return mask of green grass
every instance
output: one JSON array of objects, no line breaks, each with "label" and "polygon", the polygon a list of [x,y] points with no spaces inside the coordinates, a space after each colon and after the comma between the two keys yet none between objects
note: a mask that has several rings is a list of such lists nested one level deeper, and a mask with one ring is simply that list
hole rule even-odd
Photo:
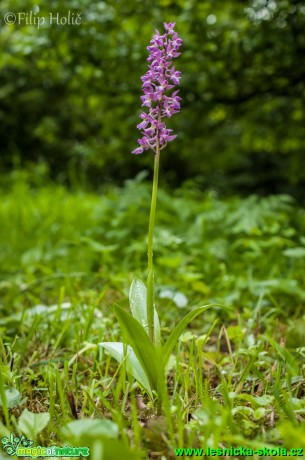
[{"label": "green grass", "polygon": [[305,237],[305,213],[287,196],[220,200],[213,191],[203,195],[192,182],[181,189],[169,192],[160,190],[155,241],[155,261],[158,308],[163,335],[167,336],[183,315],[196,306],[214,303],[230,306],[232,310],[211,310],[195,319],[179,341],[171,358],[167,376],[169,396],[163,415],[158,415],[153,404],[121,366],[95,345],[101,341],[120,341],[120,331],[110,306],[115,303],[128,308],[128,290],[134,276],[146,277],[146,243],[151,187],[140,178],[126,183],[123,189],[109,188],[100,193],[69,192],[56,184],[32,189],[22,175],[1,191],[0,212],[0,400],[0,437],[11,431],[22,433],[42,446],[61,445],[87,446],[91,448],[90,459],[102,459],[125,458],[175,459],[174,447],[266,446],[305,447],[304,425],[305,407],[305,339]]}]

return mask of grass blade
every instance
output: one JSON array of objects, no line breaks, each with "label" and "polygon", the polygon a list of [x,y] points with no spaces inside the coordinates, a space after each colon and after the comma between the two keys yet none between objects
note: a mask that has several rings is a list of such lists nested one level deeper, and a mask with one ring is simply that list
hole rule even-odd
[{"label": "grass blade", "polygon": [[179,338],[185,329],[192,320],[200,314],[212,307],[218,305],[214,304],[209,305],[196,308],[187,314],[176,326],[170,335],[166,342],[162,348],[162,352],[164,361],[164,366],[166,366],[171,353]]}]

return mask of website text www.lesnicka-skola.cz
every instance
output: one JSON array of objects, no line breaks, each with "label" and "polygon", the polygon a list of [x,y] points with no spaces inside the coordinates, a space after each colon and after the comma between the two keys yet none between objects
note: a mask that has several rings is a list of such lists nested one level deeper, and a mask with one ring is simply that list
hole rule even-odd
[{"label": "website text www.lesnicka-skola.cz", "polygon": [[183,457],[187,456],[194,457],[210,457],[237,456],[235,457],[244,456],[252,456],[267,457],[265,456],[274,457],[280,456],[285,457],[303,457],[303,448],[293,448],[289,450],[283,447],[276,447],[272,448],[268,447],[254,449],[241,446],[242,447],[216,448],[212,448],[208,447],[204,449],[205,448],[175,448],[174,450],[176,457]]}]

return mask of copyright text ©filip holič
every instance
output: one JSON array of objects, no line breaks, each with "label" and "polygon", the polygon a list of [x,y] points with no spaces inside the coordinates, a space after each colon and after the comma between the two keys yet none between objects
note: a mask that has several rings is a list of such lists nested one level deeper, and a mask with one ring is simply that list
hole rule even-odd
[{"label": "copyright text \u00a9filip holi\u010d", "polygon": [[45,25],[77,26],[82,23],[82,17],[80,12],[72,11],[70,10],[64,13],[54,12],[50,12],[44,16],[37,14],[39,13],[34,11],[24,12],[6,12],[3,16],[4,23],[9,25],[13,24],[31,26],[33,26],[39,29]]}]

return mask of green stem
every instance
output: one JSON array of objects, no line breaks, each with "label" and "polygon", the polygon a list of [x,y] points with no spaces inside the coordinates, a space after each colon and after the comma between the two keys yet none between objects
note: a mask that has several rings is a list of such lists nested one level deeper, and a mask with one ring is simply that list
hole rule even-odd
[{"label": "green stem", "polygon": [[154,228],[156,208],[157,199],[158,181],[159,171],[160,149],[159,140],[157,137],[157,142],[154,163],[154,168],[153,183],[151,204],[149,224],[148,243],[148,268],[147,291],[147,316],[149,335],[152,342],[154,343],[154,283],[153,260],[153,244]]}]

